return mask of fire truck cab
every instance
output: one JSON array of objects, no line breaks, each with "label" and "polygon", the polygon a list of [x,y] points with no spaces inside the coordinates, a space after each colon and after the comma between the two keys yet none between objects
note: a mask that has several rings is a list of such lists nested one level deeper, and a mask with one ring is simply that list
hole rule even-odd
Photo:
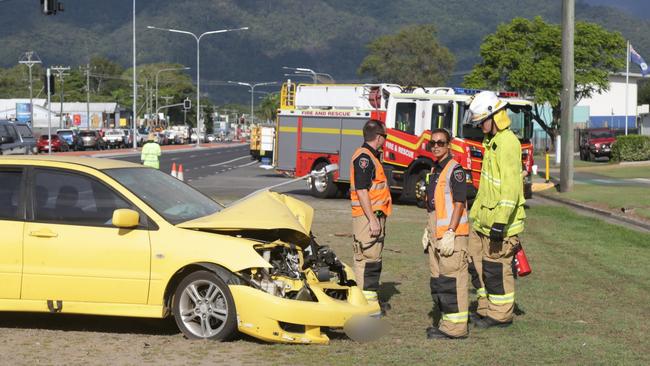
[{"label": "fire truck cab", "polygon": [[[289,82],[284,84],[281,93],[281,107],[278,113],[276,147],[274,162],[276,169],[290,175],[302,176],[331,163],[336,163],[341,168],[331,177],[309,181],[312,194],[318,197],[333,197],[349,188],[351,155],[363,142],[362,127],[369,118],[376,119],[385,123],[388,136],[383,148],[382,161],[393,195],[409,200],[414,200],[421,206],[424,202],[424,181],[434,162],[434,156],[425,149],[431,137],[431,129],[446,128],[453,137],[451,147],[453,156],[466,170],[472,199],[479,184],[483,152],[481,131],[465,123],[469,120],[468,107],[473,95],[480,91],[460,88],[434,87],[407,88],[392,84],[366,84],[348,85],[326,84],[293,84]],[[507,109],[512,121],[511,129],[522,141],[522,175],[526,193],[530,196],[530,173],[532,166],[532,146],[529,140],[532,134],[531,101],[516,97],[513,93],[500,93],[501,97],[508,103]]]}]

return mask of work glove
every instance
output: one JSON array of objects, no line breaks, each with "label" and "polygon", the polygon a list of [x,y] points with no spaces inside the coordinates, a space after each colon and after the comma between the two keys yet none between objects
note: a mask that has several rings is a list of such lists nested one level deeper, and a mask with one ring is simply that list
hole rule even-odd
[{"label": "work glove", "polygon": [[422,239],[422,242],[423,250],[426,252],[428,248],[429,244],[429,232],[428,227],[425,227]]},{"label": "work glove", "polygon": [[504,238],[505,234],[505,226],[507,225],[500,223],[494,223],[491,228],[490,233],[490,240],[493,241],[498,242],[502,242]]},{"label": "work glove", "polygon": [[452,255],[454,251],[455,232],[451,231],[446,231],[443,236],[438,242],[439,242],[438,248],[441,255],[446,257]]}]

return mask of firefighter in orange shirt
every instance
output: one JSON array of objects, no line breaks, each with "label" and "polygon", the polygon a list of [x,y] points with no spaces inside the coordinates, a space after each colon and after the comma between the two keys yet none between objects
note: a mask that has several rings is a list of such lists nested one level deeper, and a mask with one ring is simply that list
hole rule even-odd
[{"label": "firefighter in orange shirt", "polygon": [[[377,294],[382,267],[382,254],[384,243],[386,218],[392,213],[392,202],[387,180],[380,160],[381,154],[379,150],[386,140],[386,131],[382,122],[375,120],[368,120],[363,128],[364,144],[355,151],[351,159],[350,172],[350,190],[353,222],[354,256],[353,267],[357,283],[362,288],[364,295],[368,301],[379,301]],[[388,304],[381,304],[383,312],[388,309]]]}]

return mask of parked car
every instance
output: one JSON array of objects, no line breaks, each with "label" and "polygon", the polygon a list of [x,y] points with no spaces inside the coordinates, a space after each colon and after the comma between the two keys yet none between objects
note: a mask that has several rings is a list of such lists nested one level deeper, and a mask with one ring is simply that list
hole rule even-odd
[{"label": "parked car", "polygon": [[70,147],[64,139],[57,134],[51,134],[49,139],[47,134],[40,136],[37,142],[37,146],[38,152],[47,153],[49,150],[50,138],[51,140],[51,146],[52,152],[66,152],[71,150]]},{"label": "parked car", "polygon": [[125,147],[125,146],[128,141],[128,136],[125,136],[124,130],[116,129],[104,130],[104,134],[103,138],[108,148],[121,148]]},{"label": "parked car", "polygon": [[98,131],[94,130],[84,130],[79,132],[79,134],[83,143],[83,148],[86,149],[90,148],[94,149],[101,150],[106,148],[106,143],[100,135]]},{"label": "parked car", "polygon": [[19,134],[22,141],[26,148],[26,154],[33,154],[38,153],[37,140],[31,128],[28,123],[22,122],[15,122],[15,126]]},{"label": "parked car", "polygon": [[617,140],[612,130],[605,128],[597,128],[595,129],[588,129],[580,130],[579,143],[580,159],[583,160],[594,161],[596,158],[605,157],[611,158],[611,146]]},{"label": "parked car", "polygon": [[58,129],[56,132],[60,137],[64,139],[69,146],[71,150],[75,150],[75,151],[83,149],[83,142],[79,134],[79,131],[75,129]]},{"label": "parked car", "polygon": [[156,169],[119,160],[62,156],[38,157],[0,157],[0,215],[5,233],[12,233],[4,242],[0,265],[4,273],[0,294],[0,308],[15,311],[48,312],[160,318],[172,314],[178,327],[188,338],[226,340],[240,332],[265,341],[293,343],[327,343],[329,339],[321,328],[343,329],[353,335],[356,327],[372,331],[367,327],[380,312],[378,302],[368,302],[354,280],[353,270],[341,262],[328,247],[319,245],[311,230],[314,209],[293,197],[267,191],[252,195],[226,208],[179,180]]},{"label": "parked car", "polygon": [[24,154],[28,153],[29,149],[28,145],[23,142],[16,126],[12,121],[6,120],[0,120],[0,155],[5,155]]}]

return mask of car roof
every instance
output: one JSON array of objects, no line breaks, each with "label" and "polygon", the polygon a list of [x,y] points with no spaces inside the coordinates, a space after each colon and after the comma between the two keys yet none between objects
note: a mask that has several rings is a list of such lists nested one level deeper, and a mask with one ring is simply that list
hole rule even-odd
[{"label": "car roof", "polygon": [[142,165],[125,161],[112,159],[71,156],[63,156],[59,155],[49,156],[38,156],[17,155],[13,156],[0,156],[0,164],[8,163],[30,165],[40,162],[53,162],[78,165],[93,168],[99,170],[122,168],[144,168]]}]

